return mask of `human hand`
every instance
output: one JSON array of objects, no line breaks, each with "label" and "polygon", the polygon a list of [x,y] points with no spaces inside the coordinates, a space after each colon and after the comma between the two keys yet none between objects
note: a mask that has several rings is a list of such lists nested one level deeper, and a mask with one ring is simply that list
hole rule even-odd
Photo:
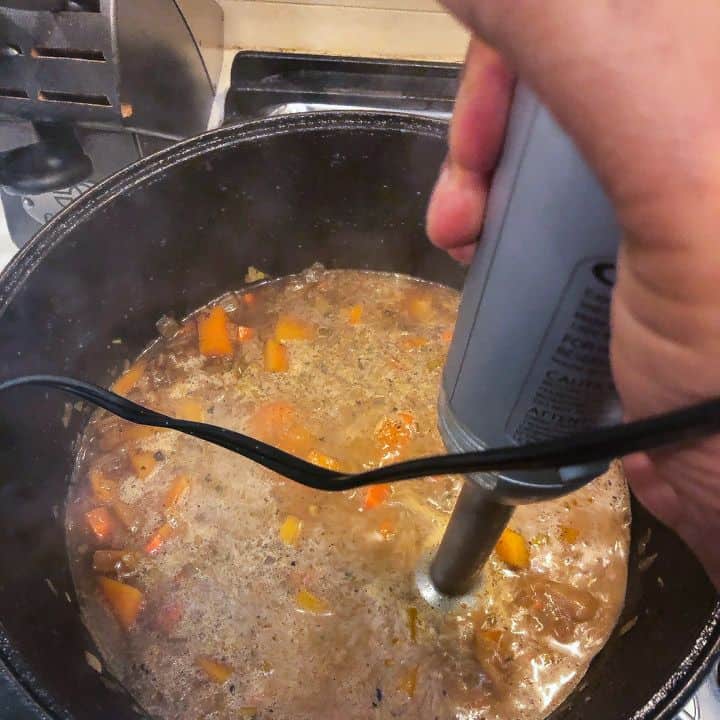
[{"label": "human hand", "polygon": [[[627,419],[637,419],[720,394],[720,209],[720,119],[720,98],[710,85],[720,74],[720,7],[715,0],[699,0],[681,7],[673,0],[579,3],[568,0],[442,0],[473,32],[450,134],[450,150],[428,210],[428,232],[433,242],[461,261],[470,261],[482,223],[488,186],[499,153],[515,74],[530,85],[575,141],[596,172],[614,204],[624,232],[613,299],[611,356],[615,380]],[[720,589],[720,437],[679,449],[632,455],[623,461],[634,493],[657,517],[675,530],[697,554],[716,585]]]}]

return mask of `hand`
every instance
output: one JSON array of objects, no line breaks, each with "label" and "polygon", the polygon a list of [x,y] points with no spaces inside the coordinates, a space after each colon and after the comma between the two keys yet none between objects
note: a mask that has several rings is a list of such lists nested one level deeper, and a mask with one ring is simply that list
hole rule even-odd
[{"label": "hand", "polygon": [[[442,0],[473,32],[450,134],[449,156],[436,186],[428,213],[428,232],[433,242],[461,261],[470,261],[482,223],[487,190],[502,140],[514,73],[530,85],[575,141],[593,167],[614,204],[624,231],[613,301],[611,356],[616,383],[627,419],[637,419],[720,394],[720,98],[711,85],[720,74],[720,4],[715,0],[698,0],[681,6],[675,0],[580,2],[569,0]],[[623,463],[635,494],[659,519],[674,529],[697,554],[716,586],[720,589],[720,437],[679,449],[626,457]]]}]

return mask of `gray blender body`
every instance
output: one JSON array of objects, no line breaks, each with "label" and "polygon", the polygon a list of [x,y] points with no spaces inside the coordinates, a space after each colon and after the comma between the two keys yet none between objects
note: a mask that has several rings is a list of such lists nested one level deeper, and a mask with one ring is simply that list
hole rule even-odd
[{"label": "gray blender body", "polygon": [[[439,405],[439,427],[448,451],[461,452],[547,440],[620,420],[621,413],[609,366],[609,314],[620,228],[609,200],[571,140],[525,87],[517,88],[505,147],[491,190],[483,234],[465,284],[456,328],[445,369]],[[555,496],[572,490],[607,470],[607,463],[549,471],[469,475],[431,570],[431,579],[439,591],[452,595],[466,593],[510,517],[513,505],[547,498],[548,483],[558,486]]]}]

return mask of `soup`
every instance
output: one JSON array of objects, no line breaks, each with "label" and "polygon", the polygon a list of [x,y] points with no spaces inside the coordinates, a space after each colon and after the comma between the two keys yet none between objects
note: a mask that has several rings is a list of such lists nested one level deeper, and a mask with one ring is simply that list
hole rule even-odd
[{"label": "soup", "polygon": [[[226,451],[173,432],[135,426],[97,412],[85,430],[67,509],[68,547],[84,619],[103,656],[105,665],[150,716],[169,719],[224,718],[294,719],[403,718],[540,720],[568,696],[610,635],[622,608],[626,583],[630,520],[628,491],[618,467],[570,497],[518,508],[486,567],[473,600],[442,611],[425,603],[417,591],[415,573],[439,542],[461,485],[459,477],[436,477],[340,493],[313,492]],[[164,318],[160,337],[113,386],[117,392],[170,415],[209,422],[250,434],[322,466],[352,472],[444,450],[436,426],[436,393],[460,298],[454,290],[407,277],[381,273],[313,269],[300,275],[258,284],[224,296],[180,323]]]}]

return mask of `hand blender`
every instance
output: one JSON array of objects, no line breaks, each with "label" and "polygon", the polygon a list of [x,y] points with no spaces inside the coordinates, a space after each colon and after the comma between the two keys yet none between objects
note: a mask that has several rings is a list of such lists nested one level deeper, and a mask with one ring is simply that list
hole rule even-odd
[{"label": "hand blender", "polygon": [[[456,328],[445,368],[439,404],[439,427],[448,452],[464,452],[546,440],[618,421],[621,413],[609,366],[609,312],[620,230],[610,202],[573,143],[528,89],[520,85],[515,93],[504,150],[490,192],[483,234],[465,283]],[[543,471],[467,475],[452,517],[429,573],[433,584],[444,595],[460,595],[467,591],[510,518],[515,505],[549,498],[548,485],[556,486],[550,496],[567,494],[608,469],[606,463]]]}]

